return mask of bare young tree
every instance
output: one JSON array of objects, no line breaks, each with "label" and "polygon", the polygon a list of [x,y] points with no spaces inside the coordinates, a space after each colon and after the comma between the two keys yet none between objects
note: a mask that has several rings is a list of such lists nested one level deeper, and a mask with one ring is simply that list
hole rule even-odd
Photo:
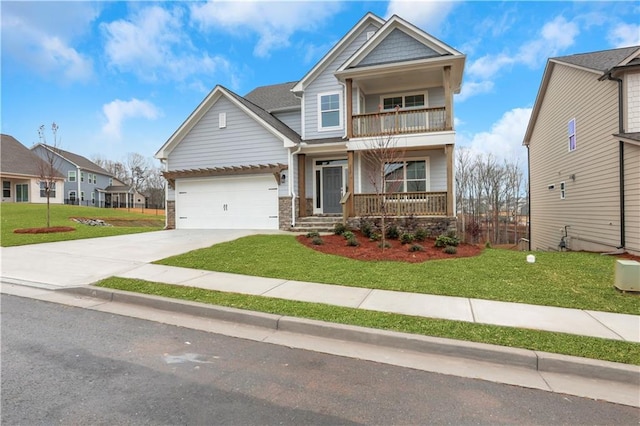
[{"label": "bare young tree", "polygon": [[375,190],[376,198],[377,210],[380,216],[381,236],[381,247],[384,251],[386,244],[387,218],[390,214],[389,210],[390,200],[387,199],[387,194],[397,192],[402,184],[402,181],[399,174],[403,172],[404,150],[397,147],[397,139],[391,134],[386,134],[376,137],[372,137],[368,143],[367,149],[363,152],[362,157],[366,165],[368,173],[367,174],[369,182]]},{"label": "bare young tree", "polygon": [[60,177],[60,173],[57,169],[59,165],[59,158],[55,152],[59,147],[60,142],[58,136],[58,131],[59,127],[54,121],[51,126],[51,130],[53,135],[53,140],[51,145],[47,144],[45,132],[45,126],[41,125],[38,129],[39,140],[43,146],[43,158],[38,163],[39,182],[41,194],[44,193],[47,201],[47,212],[46,227],[50,228],[50,201],[51,195],[55,193],[56,189],[56,182]]},{"label": "bare young tree", "polygon": [[128,153],[125,164],[128,177],[128,184],[132,186],[137,191],[141,190],[144,183],[149,176],[151,168],[149,160],[139,153]]}]

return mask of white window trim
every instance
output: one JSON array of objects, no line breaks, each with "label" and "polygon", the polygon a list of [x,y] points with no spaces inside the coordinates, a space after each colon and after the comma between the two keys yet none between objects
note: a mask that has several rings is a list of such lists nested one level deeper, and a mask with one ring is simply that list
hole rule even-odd
[{"label": "white window trim", "polygon": [[[425,161],[425,192],[431,192],[430,185],[430,157],[425,157],[405,158],[402,160],[396,161],[393,163],[397,163],[401,162],[404,163],[403,170],[403,192],[407,192],[406,189],[407,180],[406,173],[406,163],[412,161]],[[385,183],[387,182],[383,182],[383,188],[386,188]]]},{"label": "white window trim", "polygon": [[565,181],[561,181],[563,182],[560,182],[560,199],[566,199],[566,185]]},{"label": "white window trim", "polygon": [[[68,176],[67,178],[68,182],[76,182],[77,180],[77,175],[75,170],[69,170],[68,172]],[[73,178],[72,176],[73,174]]]},{"label": "white window trim", "polygon": [[80,182],[83,183],[85,182],[85,174],[84,172],[80,172]]},{"label": "white window trim", "polygon": [[69,190],[71,191],[68,191],[68,199],[71,200],[71,194],[75,195],[74,196],[73,199],[76,200],[77,200],[77,191],[73,190]]},{"label": "white window trim", "polygon": [[91,195],[91,203],[94,204],[95,204],[95,192],[92,192]]},{"label": "white window trim", "polygon": [[[410,110],[415,109],[428,108],[429,104],[428,99],[428,91],[420,91],[418,92],[405,92],[392,94],[388,94],[380,95],[379,102],[380,107],[381,111],[392,111],[396,108],[384,109],[384,98],[402,97],[402,104],[400,110]],[[414,96],[417,95],[424,95],[425,102],[424,106],[418,107],[411,107],[407,108],[403,105],[405,105],[405,100],[406,96]]]},{"label": "white window trim", "polygon": [[[577,119],[573,118],[568,121],[567,125],[567,129],[569,132],[569,127],[572,121],[574,130],[573,134],[569,133],[568,132],[567,140],[567,144],[568,152],[572,152],[576,150],[577,148],[577,125],[576,120]],[[573,149],[571,149],[571,136],[573,135],[575,141]]]},{"label": "white window trim", "polygon": [[[317,97],[317,122],[318,132],[324,132],[340,130],[344,129],[344,122],[343,115],[344,113],[342,91],[335,91],[331,92],[318,93]],[[338,95],[338,105],[339,125],[330,127],[322,127],[322,110],[321,108],[322,104],[321,99],[325,96],[329,96],[331,95]]]},{"label": "white window trim", "polygon": [[86,192],[82,191],[80,193],[80,201],[84,201],[85,199],[85,193]]},{"label": "white window trim", "polygon": [[222,129],[226,128],[227,126],[227,119],[226,112],[220,112],[219,115],[219,128]]}]

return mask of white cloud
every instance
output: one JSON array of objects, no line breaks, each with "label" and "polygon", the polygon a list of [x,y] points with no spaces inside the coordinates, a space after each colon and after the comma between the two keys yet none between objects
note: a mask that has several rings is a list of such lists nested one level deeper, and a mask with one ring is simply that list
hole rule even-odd
[{"label": "white cloud", "polygon": [[472,62],[467,71],[470,76],[485,79],[494,77],[497,72],[503,68],[512,64],[515,62],[515,58],[509,56],[505,54],[500,54],[496,55],[485,55]]},{"label": "white cloud", "polygon": [[145,118],[149,120],[153,120],[159,117],[161,113],[150,101],[143,101],[133,98],[128,101],[117,99],[103,106],[102,110],[106,121],[102,129],[103,133],[113,138],[120,139],[123,121],[132,118]]},{"label": "white cloud", "polygon": [[471,97],[479,94],[488,93],[492,91],[494,86],[494,82],[490,80],[483,80],[485,81],[475,82],[471,81],[469,82],[465,82],[462,84],[461,93],[455,96],[456,102],[462,102]]},{"label": "white cloud", "polygon": [[457,145],[469,147],[473,152],[487,154],[491,154],[500,161],[505,160],[512,161],[516,161],[522,164],[526,164],[526,150],[522,145],[525,131],[528,124],[532,109],[530,108],[515,108],[504,113],[502,117],[496,122],[492,126],[490,131],[478,133],[467,137],[460,135]]},{"label": "white cloud", "polygon": [[72,46],[73,40],[82,37],[89,29],[91,22],[98,16],[99,12],[96,5],[87,3],[31,2],[3,2],[1,18],[3,52],[7,53],[36,72],[65,81],[86,81],[93,76],[93,64],[91,60]]},{"label": "white cloud", "polygon": [[291,36],[295,33],[301,31],[312,31],[338,12],[342,8],[339,2],[296,1],[292,2],[240,1],[233,2],[227,1],[211,0],[204,4],[193,4],[190,8],[192,21],[203,29],[208,30],[219,29],[239,35],[254,34],[258,35],[258,41],[254,49],[254,54],[259,57],[268,57],[272,50],[289,46]]},{"label": "white cloud", "polygon": [[156,5],[139,9],[129,18],[102,24],[101,27],[106,40],[105,51],[110,65],[119,70],[136,74],[140,78],[147,81],[166,80],[183,81],[196,74],[210,75],[214,72],[220,70],[228,71],[230,67],[228,61],[220,56],[211,56],[206,52],[197,52],[183,27],[183,11],[178,7],[168,10]]},{"label": "white cloud", "polygon": [[440,27],[453,9],[457,2],[453,1],[437,1],[415,0],[391,0],[388,5],[386,17],[388,18],[395,14],[419,27],[432,35],[439,32]]},{"label": "white cloud", "polygon": [[619,24],[612,28],[608,34],[607,39],[615,48],[635,46],[636,45],[640,45],[640,25],[634,24]]}]

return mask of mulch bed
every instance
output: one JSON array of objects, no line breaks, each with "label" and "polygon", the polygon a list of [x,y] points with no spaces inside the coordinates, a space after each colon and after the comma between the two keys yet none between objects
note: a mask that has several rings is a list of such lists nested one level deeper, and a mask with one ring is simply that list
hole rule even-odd
[{"label": "mulch bed", "polygon": [[41,228],[33,228],[17,229],[12,232],[20,234],[36,234],[51,233],[68,232],[75,231],[75,228],[71,227],[45,227]]},{"label": "mulch bed", "polygon": [[322,235],[323,245],[312,245],[312,239],[302,235],[298,236],[297,240],[306,246],[323,253],[346,257],[358,260],[375,261],[397,261],[415,263],[423,262],[428,260],[445,259],[476,256],[482,252],[482,248],[476,245],[466,244],[460,244],[457,248],[457,254],[445,254],[442,249],[434,246],[435,240],[431,239],[416,243],[423,247],[424,251],[409,252],[411,244],[403,245],[397,240],[386,240],[391,243],[391,248],[380,249],[378,241],[371,241],[362,235],[358,230],[353,233],[360,245],[356,247],[347,246],[345,238],[340,235]]}]

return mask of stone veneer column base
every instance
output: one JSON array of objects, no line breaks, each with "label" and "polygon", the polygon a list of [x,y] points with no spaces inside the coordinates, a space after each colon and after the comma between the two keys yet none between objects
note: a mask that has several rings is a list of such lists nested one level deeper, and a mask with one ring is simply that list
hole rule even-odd
[{"label": "stone veneer column base", "polygon": [[175,229],[175,201],[171,200],[173,201],[167,201],[166,203],[167,207],[166,214],[166,229]]},{"label": "stone veneer column base", "polygon": [[[291,226],[292,219],[291,214],[292,201],[291,197],[279,197],[279,230],[290,230]],[[296,206],[296,216],[297,214],[297,208]]]}]

